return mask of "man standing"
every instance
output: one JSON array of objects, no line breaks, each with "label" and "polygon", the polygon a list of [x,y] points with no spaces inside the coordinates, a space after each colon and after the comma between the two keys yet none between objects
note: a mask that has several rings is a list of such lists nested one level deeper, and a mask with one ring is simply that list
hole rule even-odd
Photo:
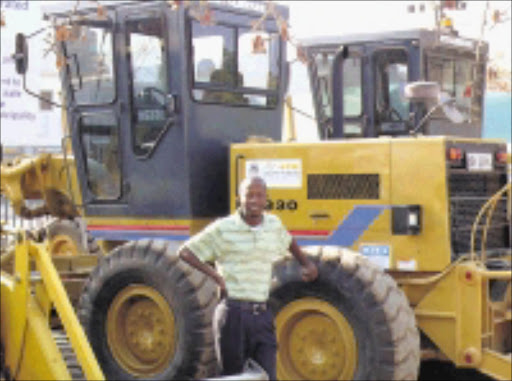
[{"label": "man standing", "polygon": [[[241,208],[230,216],[217,220],[184,244],[179,251],[180,257],[192,266],[210,276],[219,286],[222,299],[215,312],[214,321],[215,347],[218,360],[225,376],[241,372],[246,359],[251,358],[261,365],[271,380],[276,379],[276,355],[277,347],[272,313],[268,309],[267,302],[271,282],[272,264],[289,250],[302,266],[302,277],[304,281],[312,281],[316,279],[319,270],[302,252],[298,245],[285,228],[278,217],[264,212],[267,198],[265,181],[258,176],[242,180],[239,189]],[[217,271],[203,262],[215,262]]]}]

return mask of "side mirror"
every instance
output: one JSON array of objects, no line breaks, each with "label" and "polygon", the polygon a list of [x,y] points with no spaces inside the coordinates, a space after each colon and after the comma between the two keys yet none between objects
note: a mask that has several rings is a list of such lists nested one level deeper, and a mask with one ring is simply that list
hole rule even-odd
[{"label": "side mirror", "polygon": [[413,133],[417,132],[419,129],[437,108],[442,108],[444,114],[452,123],[457,124],[461,123],[466,119],[460,112],[454,104],[455,99],[450,97],[446,92],[442,92],[438,83],[434,82],[413,82],[406,85],[404,91],[404,96],[410,101],[414,103],[424,103],[427,109],[430,109],[414,130]]},{"label": "side mirror", "polygon": [[28,47],[26,38],[23,33],[17,33],[15,39],[15,53],[13,56],[15,63],[16,72],[21,75],[25,74],[28,68]]},{"label": "side mirror", "polygon": [[[27,38],[23,33],[17,33],[15,37],[15,53],[11,56],[15,62],[15,69],[18,74],[23,76],[23,90],[32,96],[45,102],[57,107],[63,107],[63,106],[54,102],[50,99],[44,98],[27,88],[25,75],[28,69],[29,57],[28,49]],[[29,37],[30,38],[40,33],[47,28],[42,28],[36,32],[31,34]]]},{"label": "side mirror", "polygon": [[440,95],[440,88],[438,83],[434,82],[413,82],[409,83],[405,86],[404,93],[405,98],[412,102],[419,103],[437,103],[439,99]]}]

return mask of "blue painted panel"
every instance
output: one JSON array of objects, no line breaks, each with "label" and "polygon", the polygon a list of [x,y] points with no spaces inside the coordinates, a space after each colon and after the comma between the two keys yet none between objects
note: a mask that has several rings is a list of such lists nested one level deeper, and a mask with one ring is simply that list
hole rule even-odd
[{"label": "blue painted panel", "polygon": [[348,214],[344,220],[333,233],[325,240],[320,239],[312,240],[298,240],[299,245],[328,245],[349,247],[353,245],[357,240],[369,227],[384,210],[390,207],[382,204],[377,206],[357,206]]}]

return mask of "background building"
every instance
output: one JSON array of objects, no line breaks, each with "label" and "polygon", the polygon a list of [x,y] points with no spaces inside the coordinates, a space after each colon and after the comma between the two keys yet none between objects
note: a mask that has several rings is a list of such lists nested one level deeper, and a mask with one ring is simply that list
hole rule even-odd
[{"label": "background building", "polygon": [[[62,134],[60,109],[50,104],[27,94],[23,89],[23,78],[16,73],[12,55],[15,49],[15,34],[21,32],[29,35],[46,25],[42,20],[41,5],[45,4],[40,1],[17,0],[1,0],[0,3],[4,24],[1,29],[1,49],[0,53],[1,65],[1,87],[0,100],[1,122],[1,142],[4,147],[4,153],[8,154],[13,150],[22,150],[29,153],[41,147],[51,150],[57,149],[60,145]],[[56,66],[55,55],[51,52],[45,55],[46,50],[50,47],[48,30],[28,40],[29,46],[29,68],[27,76],[27,87],[32,91],[60,104],[60,88]]]}]

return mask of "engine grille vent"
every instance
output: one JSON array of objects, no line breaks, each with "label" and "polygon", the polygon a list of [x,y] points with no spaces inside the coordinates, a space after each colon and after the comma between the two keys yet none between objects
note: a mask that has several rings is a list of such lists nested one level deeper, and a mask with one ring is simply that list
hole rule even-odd
[{"label": "engine grille vent", "polygon": [[[470,239],[472,226],[479,211],[488,199],[506,184],[507,179],[505,173],[469,173],[465,172],[461,173],[457,173],[451,172],[449,180],[450,202],[450,210],[452,245],[452,251],[454,255],[454,259],[458,257],[462,254],[470,252]],[[506,199],[505,197],[498,202],[495,210],[488,230],[486,244],[486,249],[496,249],[510,246],[509,229],[507,219],[507,208]],[[481,247],[482,228],[480,226],[476,235],[476,244],[475,248],[478,252]],[[481,221],[481,225],[485,223],[485,216]]]},{"label": "engine grille vent", "polygon": [[379,199],[379,174],[309,174],[307,179],[308,185],[308,199],[312,200],[319,199]]},{"label": "engine grille vent", "polygon": [[494,173],[483,174],[479,173],[478,174],[462,173],[453,173],[450,177],[449,185],[450,189],[450,195],[453,197],[469,197],[473,196],[477,197],[486,196],[490,196],[494,194],[506,184],[506,174]]}]

